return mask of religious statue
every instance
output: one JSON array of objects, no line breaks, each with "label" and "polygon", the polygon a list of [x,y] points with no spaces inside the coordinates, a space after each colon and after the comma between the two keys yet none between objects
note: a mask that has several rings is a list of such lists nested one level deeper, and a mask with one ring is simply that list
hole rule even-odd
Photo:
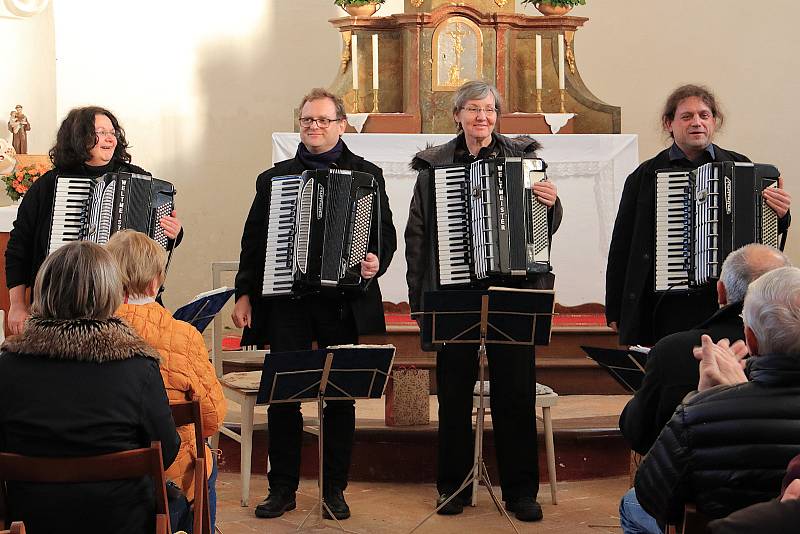
[{"label": "religious statue", "polygon": [[16,105],[15,110],[10,113],[10,118],[8,122],[8,129],[12,134],[12,145],[17,154],[27,154],[27,132],[31,129],[30,124],[26,116],[23,112],[23,107],[20,105]]}]

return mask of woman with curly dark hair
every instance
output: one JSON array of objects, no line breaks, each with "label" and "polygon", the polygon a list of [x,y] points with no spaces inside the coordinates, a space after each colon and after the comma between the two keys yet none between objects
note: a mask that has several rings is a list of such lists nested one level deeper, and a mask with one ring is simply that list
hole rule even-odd
[{"label": "woman with curly dark hair", "polygon": [[[40,177],[31,187],[22,200],[6,251],[6,282],[10,293],[9,328],[12,334],[20,334],[30,313],[25,289],[32,287],[37,273],[47,254],[55,191],[56,177],[61,175],[97,177],[110,172],[124,172],[150,175],[146,170],[132,164],[124,131],[116,117],[109,110],[95,106],[71,109],[58,130],[55,144],[48,154],[55,167]],[[177,244],[182,236],[181,224],[174,211],[170,216],[163,217],[160,223],[166,235]]]}]

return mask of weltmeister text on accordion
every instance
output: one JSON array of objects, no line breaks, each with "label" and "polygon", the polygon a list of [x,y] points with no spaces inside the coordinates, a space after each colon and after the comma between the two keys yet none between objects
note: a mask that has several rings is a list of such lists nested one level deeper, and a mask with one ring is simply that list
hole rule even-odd
[{"label": "weltmeister text on accordion", "polygon": [[547,207],[534,197],[533,184],[546,180],[546,165],[543,160],[532,158],[494,158],[478,160],[468,165],[451,165],[435,167],[433,173],[435,238],[437,284],[440,288],[478,285],[510,279],[522,279],[550,271],[550,233]]}]

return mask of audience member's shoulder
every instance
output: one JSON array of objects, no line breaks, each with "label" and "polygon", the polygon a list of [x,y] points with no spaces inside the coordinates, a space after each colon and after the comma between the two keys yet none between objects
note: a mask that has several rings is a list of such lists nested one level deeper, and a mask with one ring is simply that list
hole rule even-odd
[{"label": "audience member's shoulder", "polygon": [[702,330],[686,330],[688,331],[677,332],[664,337],[655,344],[651,350],[647,358],[668,359],[672,357],[686,355],[692,356],[691,350],[695,345],[699,345]]}]

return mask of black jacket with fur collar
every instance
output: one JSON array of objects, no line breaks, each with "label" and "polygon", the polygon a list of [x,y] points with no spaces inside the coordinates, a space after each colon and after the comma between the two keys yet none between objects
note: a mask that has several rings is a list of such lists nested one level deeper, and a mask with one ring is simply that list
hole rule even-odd
[{"label": "black jacket with fur collar", "polygon": [[[431,147],[418,153],[411,162],[412,168],[418,172],[405,232],[407,272],[406,278],[409,290],[409,302],[412,312],[422,311],[422,297],[425,291],[429,291],[435,287],[433,258],[435,257],[434,242],[430,237],[434,227],[432,219],[433,213],[431,204],[433,197],[431,172],[434,167],[453,163],[462,133],[456,138],[442,145]],[[495,151],[494,157],[536,157],[536,150],[540,148],[540,144],[532,138],[525,136],[511,138],[493,132]],[[553,234],[559,228],[563,212],[560,199],[557,199],[556,204],[548,211]],[[555,276],[551,273],[546,273],[525,287],[544,289],[553,287]]]},{"label": "black jacket with fur collar", "polygon": [[[33,456],[77,456],[96,455],[148,446],[151,441],[161,441],[164,466],[169,466],[176,456],[180,442],[174,425],[159,368],[158,354],[117,318],[102,321],[85,319],[68,321],[31,318],[23,334],[7,339],[0,349],[0,450]],[[83,532],[152,532],[154,525],[152,484],[148,479],[100,483],[41,485],[24,483],[8,484],[9,515],[12,519],[24,521],[29,532],[71,532],[77,527]]]}]

